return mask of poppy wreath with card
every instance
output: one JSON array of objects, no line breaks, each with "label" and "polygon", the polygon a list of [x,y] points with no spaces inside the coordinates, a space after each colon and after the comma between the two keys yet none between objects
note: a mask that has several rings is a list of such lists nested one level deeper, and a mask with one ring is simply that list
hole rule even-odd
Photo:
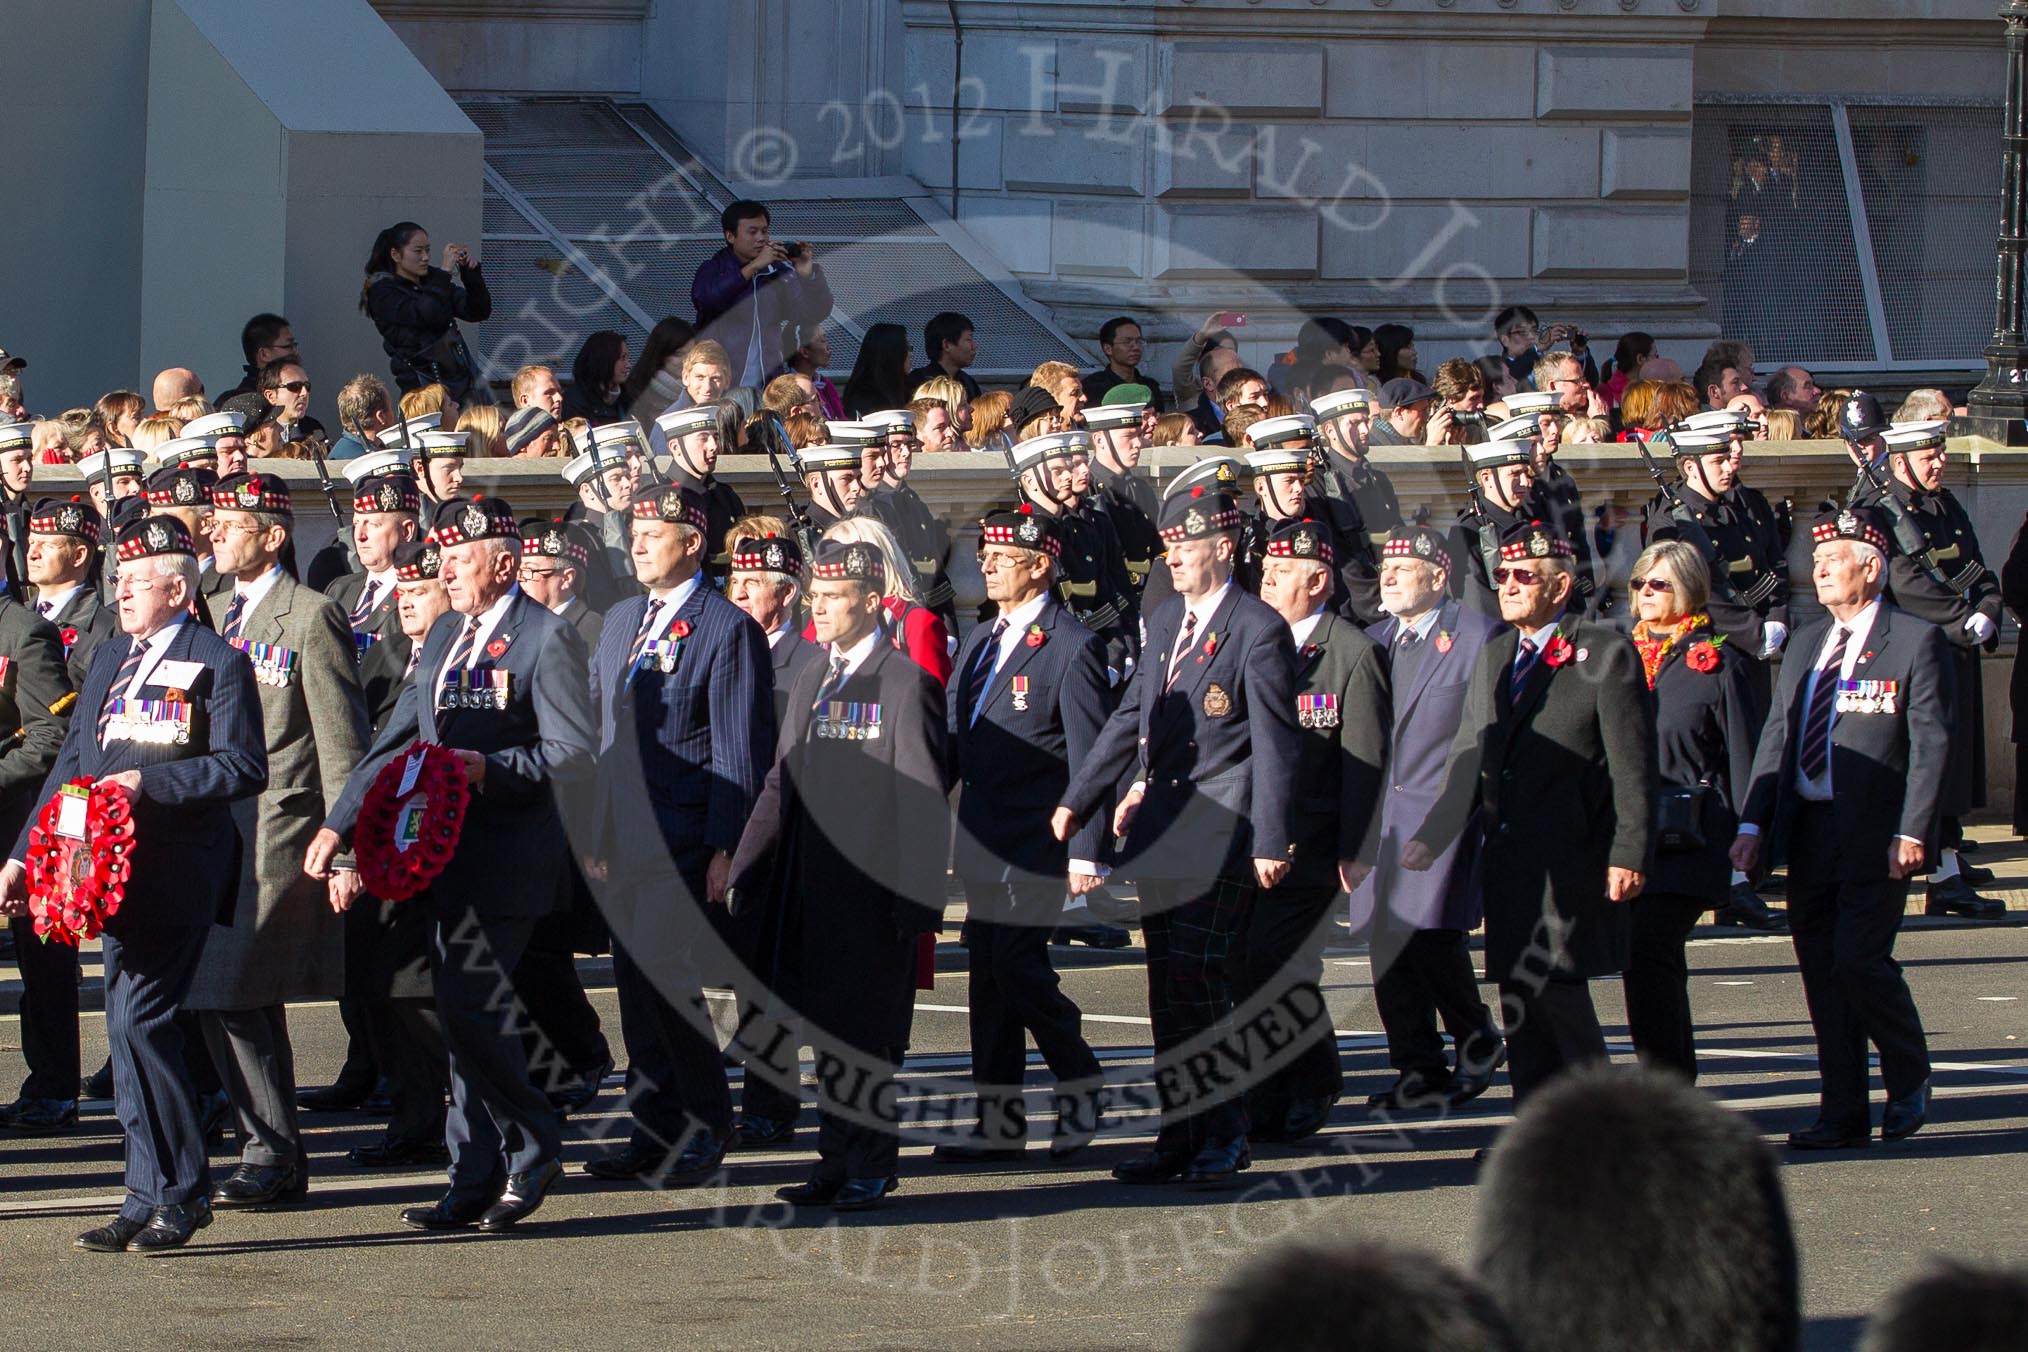
[{"label": "poppy wreath with card", "polygon": [[31,831],[27,858],[30,913],[37,938],[74,946],[102,935],[106,921],[118,912],[130,874],[134,837],[132,805],[120,791],[88,777],[66,782],[41,810]]},{"label": "poppy wreath with card", "polygon": [[463,768],[452,750],[432,743],[418,742],[382,768],[364,798],[353,838],[361,883],[370,894],[391,901],[406,901],[424,891],[442,872],[455,852],[470,797],[470,788]]}]

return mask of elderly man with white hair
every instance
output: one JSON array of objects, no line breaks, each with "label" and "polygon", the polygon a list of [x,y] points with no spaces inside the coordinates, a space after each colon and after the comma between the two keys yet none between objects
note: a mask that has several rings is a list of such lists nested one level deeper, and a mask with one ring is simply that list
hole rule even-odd
[{"label": "elderly man with white hair", "polygon": [[1893,953],[1911,879],[1935,856],[1939,804],[1949,755],[1953,683],[1947,642],[1940,630],[1884,601],[1890,544],[1886,522],[1876,509],[1859,506],[1820,515],[1812,525],[1815,588],[1827,617],[1803,629],[1792,639],[1760,743],[1732,857],[1733,867],[1752,874],[1786,846],[1790,927],[1818,1044],[1821,1082],[1819,1118],[1788,1138],[1794,1149],[1844,1149],[1871,1143],[1867,1043],[1878,1048],[1888,1099],[1880,1130],[1883,1140],[1901,1139],[1919,1129],[1926,1117],[1930,1064],[1921,1020]]}]

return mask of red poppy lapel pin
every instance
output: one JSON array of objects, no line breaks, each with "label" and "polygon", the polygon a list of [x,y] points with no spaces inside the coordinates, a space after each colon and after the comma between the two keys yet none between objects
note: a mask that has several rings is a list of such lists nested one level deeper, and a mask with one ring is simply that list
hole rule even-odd
[{"label": "red poppy lapel pin", "polygon": [[1435,640],[1436,651],[1440,654],[1447,654],[1453,648],[1453,640],[1451,635],[1446,631],[1439,630]]},{"label": "red poppy lapel pin", "polygon": [[507,639],[503,637],[496,637],[489,642],[485,650],[488,656],[496,659],[502,656],[507,651],[508,645]]},{"label": "red poppy lapel pin", "polygon": [[691,624],[686,620],[679,618],[673,621],[669,628],[669,634],[672,639],[680,640],[688,637],[691,632]]},{"label": "red poppy lapel pin", "polygon": [[1039,648],[1047,642],[1047,635],[1038,624],[1030,623],[1023,640],[1030,649]]},{"label": "red poppy lapel pin", "polygon": [[1543,653],[1543,660],[1550,668],[1558,668],[1570,662],[1575,655],[1575,649],[1568,639],[1561,634],[1556,634],[1546,644]]}]

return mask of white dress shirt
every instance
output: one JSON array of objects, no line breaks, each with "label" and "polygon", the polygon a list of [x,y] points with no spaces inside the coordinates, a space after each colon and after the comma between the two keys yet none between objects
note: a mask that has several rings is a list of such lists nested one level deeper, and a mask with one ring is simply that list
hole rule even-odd
[{"label": "white dress shirt", "polygon": [[1298,653],[1309,640],[1320,623],[1323,615],[1323,609],[1320,605],[1319,609],[1304,619],[1296,622],[1291,627],[1292,639]]},{"label": "white dress shirt", "polygon": [[661,602],[662,606],[653,629],[643,636],[646,641],[659,641],[664,637],[677,614],[688,602],[703,578],[701,571],[674,587],[649,593],[650,603]]},{"label": "white dress shirt", "polygon": [[1011,611],[1002,612],[1007,624],[999,639],[992,667],[987,671],[981,684],[982,689],[989,686],[1000,667],[1006,663],[1018,645],[1024,642],[1028,626],[1037,620],[1048,598],[1046,590]]},{"label": "white dress shirt", "polygon": [[144,657],[125,690],[109,691],[109,698],[126,698],[129,691],[137,692],[147,686],[179,629],[188,619],[187,615],[179,614],[143,642],[145,647]]},{"label": "white dress shirt", "polygon": [[[884,634],[882,628],[877,626],[850,648],[843,651],[845,665],[840,684],[849,680],[870,657],[876,645],[883,640]],[[827,680],[828,676],[828,664],[840,654],[834,643],[827,655]]]},{"label": "white dress shirt", "polygon": [[[1186,624],[1193,616],[1192,643],[1194,648],[1202,645],[1207,637],[1211,621],[1233,587],[1233,582],[1229,579],[1208,595],[1186,602]],[[1179,649],[1171,653],[1168,666],[1164,673],[1165,679],[1180,669],[1181,660],[1186,655],[1180,648],[1180,640],[1183,624],[1179,623],[1178,633]]]},{"label": "white dress shirt", "polygon": [[60,592],[46,591],[39,595],[35,603],[35,607],[39,615],[54,622],[56,616],[63,612],[75,596],[83,590],[82,583],[70,587]]},{"label": "white dress shirt", "polygon": [[234,591],[235,597],[244,598],[241,616],[242,625],[278,582],[282,575],[282,569],[277,565],[250,583],[235,581]]},{"label": "white dress shirt", "polygon": [[[480,616],[481,623],[469,656],[462,669],[470,670],[485,654],[486,646],[501,623],[508,608],[521,592],[518,583],[513,585]],[[448,653],[444,666],[438,670],[434,681],[428,689],[441,691],[450,668]],[[470,617],[458,614],[460,633]],[[451,651],[455,652],[458,640],[454,635]]]}]

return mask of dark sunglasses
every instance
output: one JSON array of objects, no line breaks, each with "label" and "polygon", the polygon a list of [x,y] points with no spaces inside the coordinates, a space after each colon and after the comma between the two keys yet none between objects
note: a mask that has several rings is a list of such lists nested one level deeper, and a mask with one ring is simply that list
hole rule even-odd
[{"label": "dark sunglasses", "polygon": [[308,392],[311,388],[311,384],[308,380],[297,381],[280,383],[277,387],[293,394],[300,394]]},{"label": "dark sunglasses", "polygon": [[1652,591],[1658,594],[1667,594],[1673,591],[1673,585],[1668,579],[1658,577],[1631,579],[1628,584],[1630,592],[1645,592]]},{"label": "dark sunglasses", "polygon": [[1504,584],[1510,580],[1516,581],[1525,586],[1535,585],[1539,580],[1538,572],[1531,568],[1500,566],[1493,569],[1493,578],[1496,584]]}]

